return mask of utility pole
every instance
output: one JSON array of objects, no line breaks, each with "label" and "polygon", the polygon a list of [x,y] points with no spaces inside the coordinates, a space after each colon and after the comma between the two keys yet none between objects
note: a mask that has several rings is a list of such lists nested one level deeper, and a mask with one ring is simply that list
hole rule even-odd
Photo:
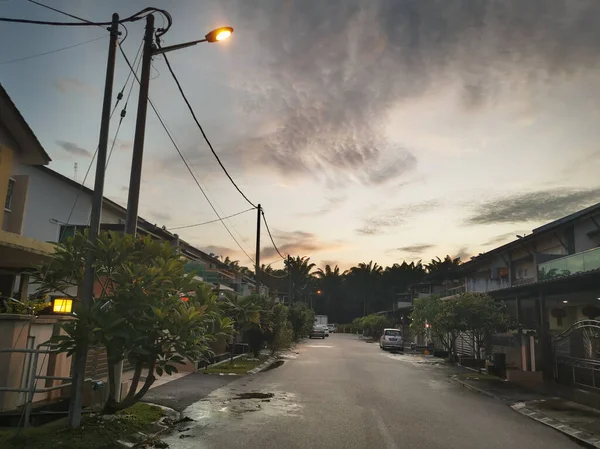
[{"label": "utility pole", "polygon": [[139,199],[142,170],[143,155],[145,135],[148,100],[150,78],[151,62],[153,54],[154,24],[154,16],[150,13],[146,18],[146,26],[144,40],[142,62],[142,69],[140,81],[140,88],[138,102],[136,125],[134,140],[132,162],[128,198],[125,228],[125,233],[135,235],[137,230],[137,226]]},{"label": "utility pole", "polygon": [[260,204],[258,204],[257,209],[257,223],[256,246],[255,267],[256,265],[255,272],[255,281],[256,293],[259,294],[260,292],[260,243],[261,223],[261,219],[262,209]]},{"label": "utility pole", "polygon": [[[113,13],[110,31],[110,39],[106,72],[105,86],[96,166],[95,181],[88,239],[91,246],[95,246],[100,229],[108,143],[115,66],[117,41],[119,33],[119,14]],[[82,411],[82,398],[88,348],[86,342],[78,342],[73,359],[71,394],[69,405],[69,428],[80,428]],[[93,255],[91,251],[86,256],[84,276],[81,291],[81,301],[84,309],[89,309],[93,302],[95,273]]]}]

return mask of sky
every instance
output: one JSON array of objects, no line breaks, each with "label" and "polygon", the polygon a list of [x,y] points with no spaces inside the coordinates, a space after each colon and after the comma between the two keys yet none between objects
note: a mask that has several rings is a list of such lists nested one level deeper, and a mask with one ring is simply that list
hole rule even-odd
[{"label": "sky", "polygon": [[[538,226],[600,201],[600,3],[595,0],[505,0],[501,1],[441,0],[157,0],[151,5],[169,10],[174,26],[163,37],[163,46],[196,40],[217,26],[234,26],[232,39],[171,52],[168,57],[201,123],[230,174],[251,201],[262,205],[278,249],[284,254],[308,256],[318,265],[337,264],[344,268],[372,260],[382,265],[450,256],[466,259],[512,240]],[[0,50],[0,80],[52,158],[50,167],[66,175],[82,181],[97,146],[109,34],[98,27],[52,27],[2,23],[0,40],[11,43]],[[213,220],[215,216],[154,114],[149,108],[139,215],[168,229]],[[160,55],[153,60],[150,95],[216,210],[225,217],[250,208],[222,172],[193,121]],[[225,221],[243,252],[220,222],[172,231],[193,245],[251,266],[255,250],[256,212],[249,211]],[[105,196],[126,205],[138,89],[134,86],[107,170]],[[109,21],[113,11],[125,18],[149,5],[140,1],[44,0],[46,4],[94,21]],[[64,21],[72,20],[24,0],[0,0],[0,17]],[[133,61],[143,38],[144,21],[129,24],[124,50]],[[128,67],[119,55],[115,75],[115,91],[129,92]],[[262,260],[278,269],[282,265],[262,227]],[[77,44],[82,44],[47,56],[27,57]],[[119,120],[117,113],[111,123],[111,143]],[[93,186],[93,169],[85,184]]]}]

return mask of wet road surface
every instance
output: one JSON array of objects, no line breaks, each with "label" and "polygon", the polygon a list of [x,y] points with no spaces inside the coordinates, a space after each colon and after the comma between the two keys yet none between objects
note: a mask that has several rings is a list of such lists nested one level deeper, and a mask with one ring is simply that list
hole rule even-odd
[{"label": "wet road surface", "polygon": [[[387,353],[380,350],[377,344],[368,344],[352,335],[335,334],[324,340],[309,340],[297,349],[298,353],[277,369],[235,380],[185,409],[184,414],[195,420],[186,424],[185,431],[174,433],[164,439],[173,448],[332,448],[401,449],[424,448],[497,449],[537,447],[548,449],[572,449],[581,447],[563,435],[513,411],[506,404],[463,388],[448,377],[448,368],[421,358]],[[263,393],[255,398],[249,393]]]}]

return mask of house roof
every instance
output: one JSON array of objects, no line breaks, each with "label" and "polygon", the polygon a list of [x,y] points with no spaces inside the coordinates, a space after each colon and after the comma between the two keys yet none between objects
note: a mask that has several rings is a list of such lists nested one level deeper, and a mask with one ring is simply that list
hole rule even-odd
[{"label": "house roof", "polygon": [[469,269],[481,262],[483,262],[493,255],[498,255],[508,250],[526,245],[548,232],[556,230],[567,225],[571,224],[577,220],[595,215],[600,213],[600,203],[591,206],[561,218],[539,227],[532,230],[532,233],[493,249],[487,252],[475,257],[469,261],[462,264],[460,270]]},{"label": "house roof", "polygon": [[[178,235],[173,233],[164,228],[150,222],[141,217],[138,217],[138,226],[144,230],[161,238],[168,241],[173,241],[178,239]],[[183,240],[179,240],[179,244],[186,252],[191,253],[208,261],[215,264],[219,268],[228,268],[230,267],[218,259],[197,248]],[[91,195],[93,194],[93,190],[76,181],[53,170],[47,167],[41,166],[36,167],[36,168],[58,179]],[[103,204],[107,205],[126,216],[126,208],[105,197],[103,197]],[[123,227],[123,225],[103,225],[104,228],[115,228]],[[255,281],[252,276],[244,275],[245,278]]]},{"label": "house roof", "polygon": [[47,165],[51,159],[18,109],[0,82],[0,124],[4,125],[5,127],[19,146],[21,162],[27,165]]}]

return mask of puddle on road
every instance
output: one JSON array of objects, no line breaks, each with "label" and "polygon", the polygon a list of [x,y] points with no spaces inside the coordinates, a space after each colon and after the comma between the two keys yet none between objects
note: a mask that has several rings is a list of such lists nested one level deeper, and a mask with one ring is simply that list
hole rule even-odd
[{"label": "puddle on road", "polygon": [[[225,431],[229,432],[236,431],[244,432],[270,422],[275,418],[288,418],[296,419],[301,416],[302,408],[298,402],[295,394],[279,390],[275,384],[263,385],[260,391],[253,391],[241,392],[239,383],[236,387],[238,391],[228,387],[224,387],[215,391],[202,400],[195,403],[184,410],[183,415],[191,420],[181,424],[181,429],[163,439],[171,448],[180,449],[195,449],[202,447],[201,442],[204,437],[208,438],[212,435]],[[185,429],[185,436],[182,440],[180,436],[182,429]]]},{"label": "puddle on road", "polygon": [[275,394],[271,393],[249,392],[247,393],[241,393],[232,398],[233,400],[254,399],[269,399],[273,397],[274,395]]}]

